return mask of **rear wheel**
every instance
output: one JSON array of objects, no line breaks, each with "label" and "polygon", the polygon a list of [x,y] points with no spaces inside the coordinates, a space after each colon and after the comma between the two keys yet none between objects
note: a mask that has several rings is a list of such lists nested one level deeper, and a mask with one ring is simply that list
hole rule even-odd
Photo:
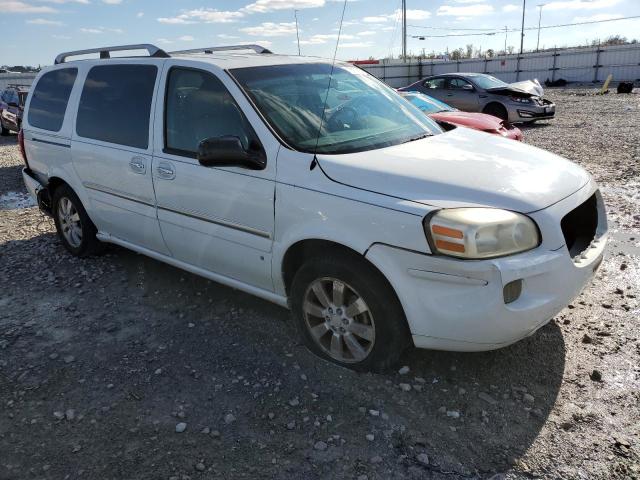
[{"label": "rear wheel", "polygon": [[335,363],[352,369],[382,371],[395,363],[410,342],[409,332],[401,305],[391,287],[383,276],[366,261],[355,256],[338,254],[326,257],[309,259],[299,270],[294,277],[291,290],[291,301],[294,318],[306,345],[316,354]]},{"label": "rear wheel", "polygon": [[53,198],[53,215],[58,235],[65,248],[74,256],[83,257],[98,253],[102,250],[103,245],[96,237],[97,230],[95,226],[88,216],[81,202],[73,190],[66,185],[62,185],[55,190]]},{"label": "rear wheel", "polygon": [[484,108],[483,113],[494,116],[508,122],[508,112],[506,108],[502,105],[497,103],[491,103]]}]

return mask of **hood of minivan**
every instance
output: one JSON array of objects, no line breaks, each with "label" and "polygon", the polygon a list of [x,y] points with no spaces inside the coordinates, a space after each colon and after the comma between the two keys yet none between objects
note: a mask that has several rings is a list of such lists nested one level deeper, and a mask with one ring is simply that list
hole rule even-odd
[{"label": "hood of minivan", "polygon": [[590,176],[585,170],[573,163],[549,152],[518,142],[474,130],[461,128],[420,140],[381,149],[341,155],[318,155],[320,165],[327,176],[333,180],[349,186],[420,203],[441,207],[458,206],[487,206],[512,210],[527,213],[545,208],[574,193],[589,182]]}]

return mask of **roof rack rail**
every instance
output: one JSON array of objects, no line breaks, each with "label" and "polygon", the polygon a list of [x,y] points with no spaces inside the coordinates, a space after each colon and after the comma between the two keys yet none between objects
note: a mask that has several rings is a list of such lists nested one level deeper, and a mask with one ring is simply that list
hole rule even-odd
[{"label": "roof rack rail", "polygon": [[77,56],[95,53],[100,53],[100,59],[111,59],[110,52],[133,50],[147,50],[150,57],[166,58],[170,57],[165,51],[154,45],[150,44],[134,44],[132,45],[123,45],[119,46],[105,47],[83,50],[74,51],[62,53],[57,56],[55,60],[55,64],[65,63],[68,57]]},{"label": "roof rack rail", "polygon": [[250,50],[252,50],[256,53],[261,54],[267,54],[274,53],[269,50],[259,45],[255,44],[246,44],[242,45],[236,45],[220,46],[208,47],[184,50],[168,52],[171,54],[180,54],[203,53],[211,53],[221,51]]}]

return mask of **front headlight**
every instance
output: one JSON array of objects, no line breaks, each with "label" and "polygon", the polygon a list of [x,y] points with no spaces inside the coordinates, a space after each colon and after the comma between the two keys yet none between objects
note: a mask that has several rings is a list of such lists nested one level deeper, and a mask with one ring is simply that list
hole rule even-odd
[{"label": "front headlight", "polygon": [[512,96],[511,99],[513,101],[519,103],[527,104],[532,103],[532,100],[529,98]]},{"label": "front headlight", "polygon": [[536,224],[527,216],[510,211],[490,208],[454,208],[440,210],[424,219],[424,228],[433,252],[456,257],[470,259],[478,259],[491,258],[508,255],[532,249],[540,245],[540,237]]}]

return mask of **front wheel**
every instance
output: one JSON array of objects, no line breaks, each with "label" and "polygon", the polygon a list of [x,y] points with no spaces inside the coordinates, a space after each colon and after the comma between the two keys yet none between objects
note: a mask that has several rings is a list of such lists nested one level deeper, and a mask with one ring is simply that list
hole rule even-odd
[{"label": "front wheel", "polygon": [[392,288],[383,276],[365,260],[352,255],[340,255],[312,258],[305,263],[295,275],[291,290],[291,302],[294,318],[304,340],[309,349],[320,356],[337,364],[356,370],[382,371],[395,364],[410,342],[410,335],[402,308]]},{"label": "front wheel", "polygon": [[503,105],[496,103],[492,103],[487,105],[483,111],[483,113],[499,118],[504,121],[508,123],[508,117],[509,117],[507,109]]}]

